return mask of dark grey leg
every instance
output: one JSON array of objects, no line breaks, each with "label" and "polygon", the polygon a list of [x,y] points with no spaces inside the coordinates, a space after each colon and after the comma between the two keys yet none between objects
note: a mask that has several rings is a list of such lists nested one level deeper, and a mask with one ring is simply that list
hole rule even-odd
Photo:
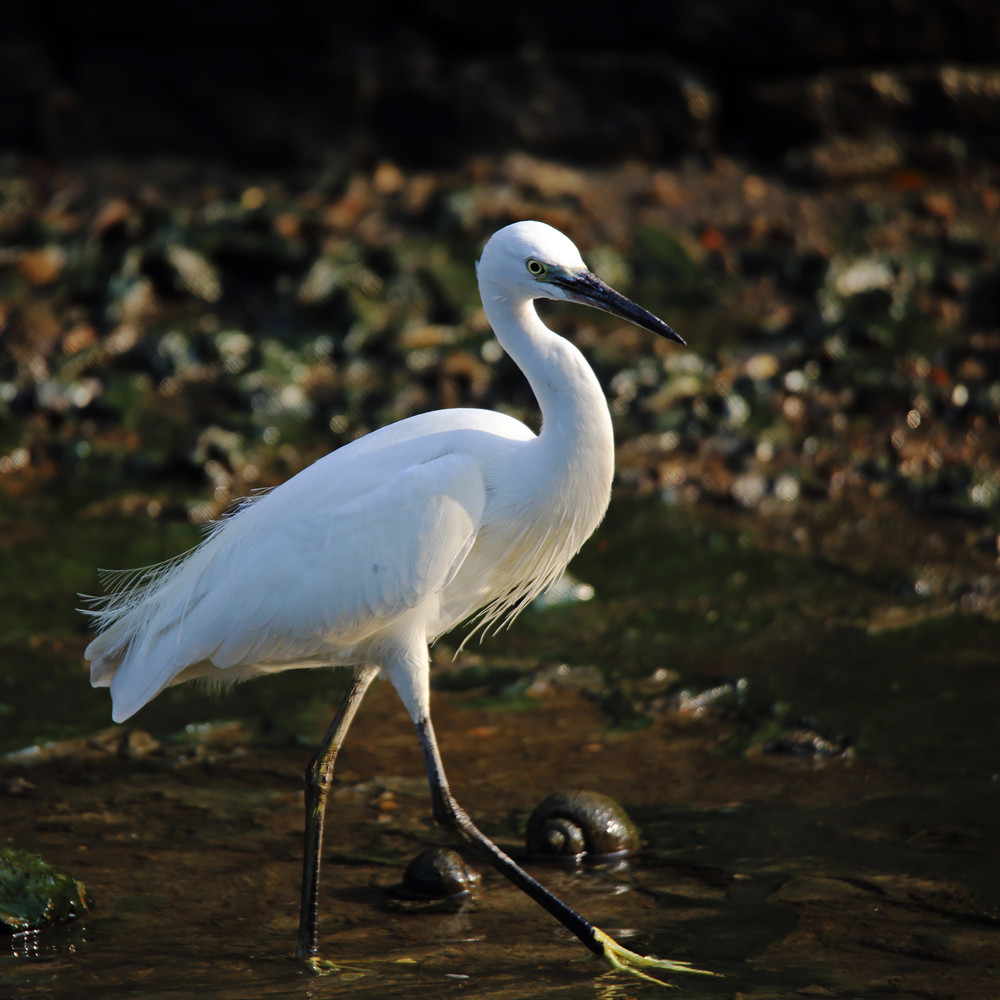
[{"label": "dark grey leg", "polygon": [[644,969],[657,969],[667,972],[682,972],[709,975],[716,974],[695,968],[688,963],[643,956],[626,949],[569,907],[526,872],[479,830],[451,794],[443,768],[433,728],[428,717],[417,723],[417,730],[428,776],[435,818],[562,923],[591,951],[604,959],[614,968],[664,985],[662,981],[647,974]]},{"label": "dark grey leg", "polygon": [[306,814],[301,901],[297,956],[304,960],[314,959],[318,953],[318,896],[326,802],[332,779],[335,762],[349,727],[369,685],[379,672],[379,667],[367,666],[357,670],[351,687],[341,704],[306,772],[305,778],[306,800]]},{"label": "dark grey leg", "polygon": [[417,725],[420,744],[423,752],[429,780],[435,819],[469,845],[481,856],[554,916],[570,930],[594,953],[603,956],[604,948],[597,938],[594,926],[564,903],[527,873],[476,827],[468,815],[452,796],[443,769],[431,721],[427,718]]}]

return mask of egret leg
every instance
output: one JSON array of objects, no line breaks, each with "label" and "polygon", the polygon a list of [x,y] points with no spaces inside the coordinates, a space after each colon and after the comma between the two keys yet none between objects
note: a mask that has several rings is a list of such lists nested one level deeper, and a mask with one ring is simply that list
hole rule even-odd
[{"label": "egret leg", "polygon": [[326,802],[331,784],[336,759],[350,725],[368,687],[379,671],[379,667],[368,666],[357,669],[351,687],[341,704],[307,769],[305,777],[306,802],[303,871],[297,957],[315,967],[318,950],[318,896]]},{"label": "egret leg", "polygon": [[698,969],[688,963],[660,959],[635,953],[623,947],[571,908],[526,872],[493,842],[481,832],[451,794],[441,760],[433,727],[429,718],[424,718],[416,724],[429,780],[435,818],[551,914],[580,939],[587,948],[614,968],[663,985],[670,985],[647,974],[644,969],[656,969],[666,972],[680,972],[703,975],[717,975],[709,971]]}]

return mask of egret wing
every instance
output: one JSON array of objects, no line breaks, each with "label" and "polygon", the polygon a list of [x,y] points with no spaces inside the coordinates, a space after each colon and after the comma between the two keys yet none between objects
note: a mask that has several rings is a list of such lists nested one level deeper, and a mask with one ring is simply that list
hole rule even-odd
[{"label": "egret wing", "polygon": [[405,612],[427,604],[429,621],[436,615],[440,594],[469,553],[482,520],[487,491],[479,466],[466,455],[449,454],[409,467],[389,477],[380,486],[342,505],[324,505],[316,490],[292,480],[226,519],[203,544],[135,595],[124,595],[121,614],[110,613],[109,628],[87,648],[93,675],[111,687],[116,721],[127,718],[174,680],[209,672],[207,665],[231,674],[218,679],[238,679],[269,668],[335,661],[350,662],[352,651],[391,627]]}]

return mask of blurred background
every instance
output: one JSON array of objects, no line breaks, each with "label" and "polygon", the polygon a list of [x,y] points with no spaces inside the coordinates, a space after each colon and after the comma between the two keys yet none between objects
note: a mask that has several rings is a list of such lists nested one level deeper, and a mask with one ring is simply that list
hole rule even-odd
[{"label": "blurred background", "polygon": [[332,159],[360,168],[385,157],[407,167],[452,167],[475,155],[498,155],[515,148],[581,163],[604,164],[636,159],[663,164],[694,153],[736,155],[776,166],[817,159],[824,142],[854,140],[859,148],[853,161],[836,168],[841,175],[860,173],[861,148],[868,147],[867,173],[905,164],[943,167],[996,154],[996,47],[999,15],[990,3],[963,0],[950,4],[849,0],[832,8],[805,9],[794,2],[633,3],[621,11],[585,0],[571,9],[508,6],[484,11],[445,1],[416,5],[376,1],[350,10],[316,2],[180,2],[143,6],[99,1],[88,5],[59,2],[5,5],[3,29],[3,136],[10,147],[46,155],[165,155],[213,158],[248,167],[315,167]]},{"label": "blurred background", "polygon": [[[684,351],[586,310],[545,309],[546,320],[581,346],[607,390],[618,442],[618,481],[609,519],[572,569],[587,586],[567,589],[561,606],[526,614],[513,630],[449,664],[458,636],[442,641],[438,687],[461,698],[474,686],[484,705],[521,704],[552,664],[591,671],[580,684],[617,732],[707,716],[704,739],[746,759],[876,760],[935,795],[976,859],[996,840],[970,825],[996,807],[1000,488],[1000,7],[983,1],[853,0],[834,5],[726,1],[499,6],[234,2],[131,5],[51,2],[3,5],[0,23],[0,738],[4,750],[93,732],[110,718],[106,693],[90,691],[81,661],[88,626],[73,605],[100,586],[95,569],[147,565],[180,552],[237,498],[277,483],[327,451],[386,422],[438,406],[481,405],[537,421],[527,385],[493,340],[478,303],[473,264],[490,233],[517,218],[540,218],[567,232],[602,277],[666,320],[689,341]],[[222,716],[242,718],[253,738],[308,743],[324,729],[334,697],[322,672],[246,687],[221,703],[190,687],[166,691],[137,722],[161,736]],[[978,926],[996,919],[995,884]]]}]

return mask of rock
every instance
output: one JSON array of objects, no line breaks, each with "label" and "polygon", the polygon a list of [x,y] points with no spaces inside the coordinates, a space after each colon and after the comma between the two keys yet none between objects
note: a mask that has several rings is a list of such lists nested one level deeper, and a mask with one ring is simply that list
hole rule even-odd
[{"label": "rock", "polygon": [[70,920],[83,915],[93,907],[93,902],[83,883],[64,870],[47,862],[40,855],[4,847],[0,852],[0,922],[13,931],[32,930],[53,922]]}]

